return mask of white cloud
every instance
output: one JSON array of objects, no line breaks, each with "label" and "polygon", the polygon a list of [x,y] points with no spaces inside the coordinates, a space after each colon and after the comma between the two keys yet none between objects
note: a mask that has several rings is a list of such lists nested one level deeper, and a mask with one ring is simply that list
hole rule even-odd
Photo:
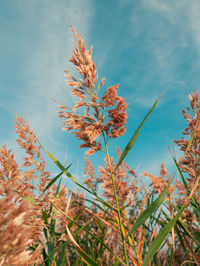
[{"label": "white cloud", "polygon": [[[51,136],[51,132],[58,123],[56,120],[56,104],[49,99],[52,98],[63,99],[63,103],[68,104],[72,101],[69,90],[67,90],[64,79],[64,69],[66,66],[65,62],[69,65],[68,59],[71,55],[72,49],[71,39],[72,35],[69,30],[70,21],[78,27],[82,34],[86,34],[89,29],[91,21],[91,8],[90,1],[69,1],[62,1],[62,4],[52,1],[48,2],[47,6],[43,5],[40,6],[40,12],[42,16],[36,23],[42,26],[39,28],[41,39],[38,43],[38,46],[29,57],[29,66],[26,74],[28,78],[26,82],[29,92],[26,94],[27,104],[24,108],[28,118],[32,123],[35,128],[39,129],[39,135]],[[38,6],[34,4],[32,6],[32,15],[36,20]]]},{"label": "white cloud", "polygon": [[[167,95],[168,99],[177,98],[177,104],[184,101],[188,93],[188,84],[184,82],[190,81],[191,77],[184,75],[180,77],[186,67],[186,63],[190,64],[190,68],[188,71],[193,76],[192,80],[199,84],[199,77],[195,75],[197,71],[197,67],[200,67],[200,19],[199,17],[200,1],[175,1],[143,0],[137,5],[131,5],[132,12],[130,16],[129,33],[131,34],[130,43],[127,45],[130,49],[132,41],[140,43],[139,51],[133,50],[134,54],[140,53],[145,55],[140,57],[143,63],[144,67],[137,61],[130,75],[125,76],[124,80],[126,84],[132,85],[134,79],[132,73],[137,71],[137,62],[139,67],[136,77],[138,83],[134,87],[134,93],[130,92],[130,99],[132,98],[133,102],[145,107],[150,107],[154,98],[164,90],[163,86],[166,86],[172,82],[181,81],[186,84],[182,86],[174,86],[174,91]],[[189,62],[190,58],[187,53],[187,50],[194,54],[198,51],[196,60],[193,62]],[[140,42],[142,37],[144,42]],[[187,54],[183,55],[184,51]],[[143,76],[140,73],[142,72]]]},{"label": "white cloud", "polygon": [[[60,160],[64,160],[64,151],[67,140],[62,144],[63,133],[61,129],[62,125],[62,121],[57,116],[58,105],[50,99],[53,98],[61,101],[65,104],[70,106],[73,101],[70,91],[65,82],[64,75],[64,69],[70,65],[68,60],[71,56],[72,52],[72,34],[70,28],[70,23],[88,40],[92,20],[93,8],[91,0],[65,0],[57,1],[51,0],[37,1],[33,0],[29,1],[24,0],[15,2],[12,6],[7,7],[7,12],[13,14],[0,38],[10,46],[4,47],[7,54],[11,53],[12,66],[8,67],[13,71],[9,79],[14,81],[8,84],[5,81],[5,86],[0,88],[2,96],[0,106],[5,113],[14,118],[16,112],[32,125],[42,144]],[[21,159],[24,155],[23,151],[18,149],[16,143],[14,134],[2,135],[1,136],[1,143],[7,143],[8,147],[15,151],[17,161],[21,163]],[[75,155],[71,149],[70,154],[72,160]],[[12,54],[17,56],[12,58]]]},{"label": "white cloud", "polygon": [[[181,1],[169,1],[149,0],[150,1],[143,0],[144,5],[147,5],[149,9],[153,9],[158,12],[161,16],[165,17],[168,21],[176,26],[177,25],[182,26],[180,29],[185,37],[181,41],[188,43],[188,41],[192,41],[196,46],[200,54],[200,19],[199,15],[200,3],[198,0],[190,1],[185,0]],[[193,38],[190,40],[186,40],[189,36]],[[175,43],[178,40],[174,40]]]}]

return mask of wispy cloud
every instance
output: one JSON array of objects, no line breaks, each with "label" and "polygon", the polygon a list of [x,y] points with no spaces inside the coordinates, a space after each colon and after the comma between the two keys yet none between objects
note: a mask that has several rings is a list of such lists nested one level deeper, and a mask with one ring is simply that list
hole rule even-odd
[{"label": "wispy cloud", "polygon": [[[13,59],[13,64],[15,67],[14,78],[12,75],[13,83],[5,85],[6,97],[4,97],[0,105],[7,112],[22,114],[24,118],[30,122],[43,142],[47,143],[56,144],[56,140],[54,135],[56,127],[61,128],[61,123],[57,116],[57,105],[50,98],[61,100],[65,105],[71,105],[72,99],[64,79],[64,70],[69,64],[68,60],[72,52],[72,35],[69,27],[71,22],[84,35],[88,36],[91,24],[92,14],[92,1],[88,0],[84,1],[74,0],[63,1],[58,2],[52,1],[41,1],[38,6],[38,1],[22,1],[15,3],[13,7],[6,10],[9,14],[14,13],[7,30],[4,34],[4,40],[6,37],[8,43],[16,43],[16,49],[20,55],[21,61],[17,61],[19,57]],[[18,33],[17,37],[12,35],[14,31]],[[7,136],[6,143],[12,142]]]},{"label": "wispy cloud", "polygon": [[[69,26],[70,22],[82,34],[88,46],[94,45],[93,57],[97,65],[98,72],[100,77],[105,76],[106,80],[105,87],[120,82],[120,95],[125,96],[129,104],[130,132],[133,128],[136,120],[141,121],[143,116],[167,85],[175,81],[182,81],[184,85],[176,83],[168,89],[158,106],[161,110],[158,116],[155,111],[151,117],[155,114],[156,122],[152,125],[148,124],[148,130],[155,137],[163,134],[167,136],[168,131],[177,132],[178,122],[175,126],[175,112],[178,118],[181,110],[188,102],[188,95],[194,87],[199,87],[200,55],[200,21],[198,13],[200,6],[199,1],[176,1],[144,0],[135,2],[130,0],[118,1],[117,5],[89,0],[63,0],[59,1],[47,0],[42,1],[22,0],[9,5],[0,1],[0,9],[3,10],[0,22],[4,29],[0,37],[0,41],[5,49],[2,53],[0,65],[1,92],[0,107],[2,117],[1,121],[5,122],[5,117],[14,118],[14,112],[22,114],[24,118],[30,122],[43,144],[64,159],[65,146],[64,142],[69,144],[78,147],[80,142],[61,131],[61,122],[57,116],[56,110],[57,106],[50,98],[59,100],[67,105],[71,105],[74,101],[64,80],[64,68],[70,66],[69,60],[72,50],[72,36]],[[7,122],[3,133],[1,131],[1,142],[8,143],[10,147],[15,147],[14,140],[9,132],[6,136]],[[147,168],[157,169],[159,162],[146,158]],[[77,158],[78,151],[72,148],[69,153],[73,160],[73,156]],[[157,145],[163,140],[159,138]],[[145,144],[147,140],[140,141]],[[164,160],[169,160],[163,155]],[[162,160],[159,155],[158,161]]]},{"label": "wispy cloud", "polygon": [[192,86],[199,86],[199,78],[197,74],[197,68],[200,68],[200,47],[200,21],[198,13],[200,6],[200,1],[175,1],[143,0],[137,5],[133,4],[129,1],[125,1],[127,6],[129,2],[129,7],[132,11],[129,16],[129,23],[127,36],[131,36],[124,41],[128,49],[132,48],[132,54],[130,54],[130,63],[132,57],[132,66],[129,64],[130,71],[124,75],[124,83],[134,87],[134,91],[130,91],[130,99],[135,103],[145,107],[150,107],[153,98],[159,95],[164,88],[172,82],[177,81],[181,81],[186,85],[180,86],[173,86],[173,89],[167,97],[176,99],[178,104],[183,101],[185,97],[188,93]]},{"label": "wispy cloud", "polygon": [[[24,110],[32,123],[33,123],[34,127],[40,129],[40,135],[47,135],[47,133],[52,132],[57,123],[56,123],[56,112],[55,103],[49,99],[54,98],[63,99],[64,104],[69,104],[72,100],[69,90],[67,91],[63,75],[65,66],[69,64],[68,59],[72,53],[71,35],[69,31],[69,23],[72,22],[76,25],[80,25],[80,30],[83,34],[87,32],[90,26],[91,12],[92,14],[91,7],[89,0],[87,3],[79,1],[61,1],[63,4],[58,4],[51,0],[49,5],[48,3],[48,12],[46,11],[47,7],[46,5],[40,5],[41,13],[43,15],[38,22],[41,26],[40,31],[40,38],[37,49],[35,49],[29,58],[26,83],[29,91],[26,96],[28,100]],[[37,6],[33,4],[33,16],[37,16]]]}]

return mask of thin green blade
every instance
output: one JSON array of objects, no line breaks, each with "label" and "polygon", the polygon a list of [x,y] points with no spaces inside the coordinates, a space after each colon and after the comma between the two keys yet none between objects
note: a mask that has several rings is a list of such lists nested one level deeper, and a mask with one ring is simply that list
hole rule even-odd
[{"label": "thin green blade", "polygon": [[99,266],[100,265],[96,263],[93,258],[92,258],[86,253],[81,249],[79,249],[75,247],[77,251],[85,262],[87,263],[87,265],[95,266]]},{"label": "thin green blade", "polygon": [[40,145],[45,152],[49,157],[58,167],[62,172],[64,174],[73,182],[80,187],[85,190],[89,193],[96,197],[97,200],[111,209],[115,210],[117,213],[117,209],[113,206],[104,200],[100,197],[95,192],[91,191],[79,183],[65,168],[53,155],[44,148],[38,139],[35,133],[34,133],[37,140]]},{"label": "thin green blade", "polygon": [[113,254],[124,266],[125,264],[118,255],[113,252],[112,249],[109,248],[107,244],[104,243],[104,241],[102,241],[99,237],[94,234],[89,230],[88,230],[85,228],[87,224],[86,222],[86,224],[82,226],[73,219],[65,214],[62,210],[59,209],[54,205],[55,208],[62,213],[65,217],[69,219],[70,221],[71,222],[75,224],[80,228],[74,235],[75,235],[79,234],[83,229],[86,232],[99,242],[100,242],[102,246],[103,246]]},{"label": "thin green blade", "polygon": [[114,170],[114,172],[117,170],[121,163],[127,155],[133,146],[137,139],[142,128],[142,127],[144,124],[146,120],[157,104],[160,98],[160,96],[153,105],[149,111],[140,125],[137,129],[136,131],[126,146],[120,157],[116,166]]},{"label": "thin green blade", "polygon": [[186,206],[186,204],[184,204],[175,217],[160,231],[155,240],[154,239],[147,253],[142,265],[143,266],[147,265],[148,263],[155,254],[167,236],[170,232],[172,228],[175,224],[178,219],[181,215]]},{"label": "thin green blade", "polygon": [[195,128],[194,130],[191,137],[187,147],[184,153],[184,155],[187,153],[192,143],[195,133]]},{"label": "thin green blade", "polygon": [[[46,187],[43,192],[44,192],[55,183],[58,178],[64,173],[62,171],[61,173],[56,176],[56,177],[52,179]],[[67,170],[71,167],[71,165],[73,164],[71,164],[64,169]]]},{"label": "thin green blade", "polygon": [[152,213],[156,211],[159,207],[163,201],[165,197],[166,193],[167,193],[173,179],[173,177],[171,181],[168,185],[158,198],[150,204],[146,210],[140,214],[140,215],[131,229],[128,234],[129,237],[139,226],[141,226],[152,214]]}]

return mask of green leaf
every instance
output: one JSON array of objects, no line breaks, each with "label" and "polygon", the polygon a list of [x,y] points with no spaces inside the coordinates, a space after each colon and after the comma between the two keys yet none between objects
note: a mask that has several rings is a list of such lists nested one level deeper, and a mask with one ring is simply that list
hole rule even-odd
[{"label": "green leaf", "polygon": [[35,199],[30,196],[27,196],[23,197],[18,190],[14,189],[13,191],[17,193],[22,197],[30,202],[35,205],[38,205],[39,204]]},{"label": "green leaf", "polygon": [[152,213],[156,211],[159,207],[163,201],[165,197],[166,193],[167,193],[173,179],[173,177],[171,181],[168,185],[158,198],[150,204],[144,212],[142,212],[129,232],[128,235],[129,236],[140,226],[152,215]]},{"label": "green leaf", "polygon": [[195,237],[199,242],[200,244],[200,232],[198,231],[194,231],[194,233],[193,233]]},{"label": "green leaf", "polygon": [[78,219],[82,213],[83,213],[84,209],[80,211],[73,219],[73,221],[70,221],[68,225],[69,230],[70,229],[74,223],[74,221],[78,220]]},{"label": "green leaf", "polygon": [[194,130],[191,137],[186,149],[184,153],[184,155],[187,153],[192,143],[194,136],[195,132],[195,128]]},{"label": "green leaf", "polygon": [[[44,192],[55,183],[58,178],[63,174],[63,170],[61,173],[56,176],[56,177],[52,179],[46,187],[43,192]],[[64,169],[66,170],[70,168],[72,164],[71,164]]]},{"label": "green leaf", "polygon": [[173,261],[174,254],[174,250],[175,249],[171,248],[171,253],[169,261],[169,266],[171,266]]},{"label": "green leaf", "polygon": [[40,204],[34,199],[30,196],[25,196],[24,198],[30,202],[35,205],[36,205]]},{"label": "green leaf", "polygon": [[[175,158],[171,152],[170,152],[175,164],[177,168],[183,183],[187,192],[188,197],[190,193],[190,192],[189,188],[187,184],[187,182],[184,177],[180,168]],[[199,204],[195,198],[196,197],[192,196],[190,202],[191,200],[191,205],[193,206],[195,213],[197,217],[199,216],[197,212],[199,211]]]},{"label": "green leaf", "polygon": [[45,250],[45,248],[43,248],[42,251],[43,258],[43,262],[44,262],[46,266],[49,266],[49,258]]},{"label": "green leaf", "polygon": [[[170,153],[174,161],[180,175],[184,185],[187,191],[188,196],[190,193],[189,188],[187,184],[187,182],[184,177],[178,164],[175,157],[173,155],[170,149],[169,147]],[[194,130],[191,137],[189,142],[184,153],[184,154],[183,158],[185,156],[189,149],[192,143],[193,137],[194,139],[195,130]]]},{"label": "green leaf", "polygon": [[88,255],[81,249],[76,248],[76,249],[80,255],[88,265],[95,266],[99,266],[99,264],[98,264]]},{"label": "green leaf", "polygon": [[[74,232],[74,236],[81,232],[83,230],[90,235],[99,242],[103,246],[109,251],[124,265],[126,264],[121,260],[119,256],[112,251],[113,250],[109,248],[108,245],[105,244],[99,237],[94,234],[89,231],[91,230],[88,230],[85,228],[87,224],[86,222],[86,224],[82,226],[75,221],[75,220],[68,216],[63,212],[60,209],[59,211],[72,222],[77,225],[80,229],[75,233]],[[92,217],[90,220],[91,220],[94,218]],[[54,206],[55,208],[57,207],[55,206]],[[88,222],[89,224],[89,221]]]},{"label": "green leaf", "polygon": [[56,218],[55,220],[52,216],[51,220],[50,229],[50,234],[53,238],[55,230]]},{"label": "green leaf", "polygon": [[160,96],[153,105],[147,114],[142,122],[139,126],[134,134],[126,146],[120,157],[116,166],[114,170],[114,172],[117,170],[121,163],[127,155],[133,146],[137,139],[144,124],[146,120],[156,106],[158,102],[159,101],[161,96]]},{"label": "green leaf", "polygon": [[79,245],[75,240],[73,236],[67,226],[66,227],[67,233],[70,240],[73,245],[82,258],[88,265],[97,266],[98,266],[98,265],[92,257],[91,257],[83,250],[82,249]]},{"label": "green leaf", "polygon": [[48,225],[48,217],[47,212],[43,209],[42,208],[42,213],[43,219],[46,225]]},{"label": "green leaf", "polygon": [[[199,241],[200,239],[196,238],[195,233],[196,232],[193,232],[193,235],[192,235],[184,224],[181,220],[178,220],[177,223],[177,229],[178,231],[178,227],[179,225],[186,236],[187,235],[188,235],[190,239],[191,239],[195,242],[198,247],[199,249],[200,247],[200,243]],[[198,231],[196,233],[199,233],[200,234]],[[192,236],[194,235],[194,237]]]},{"label": "green leaf", "polygon": [[66,250],[65,252],[66,247],[66,243],[64,243],[61,253],[60,252],[59,257],[57,261],[56,265],[61,266],[67,265],[66,264]]},{"label": "green leaf", "polygon": [[[182,180],[184,185],[187,190],[188,190],[188,188],[187,182],[184,177],[177,162],[174,156],[171,154],[172,157],[177,168]],[[188,191],[187,191],[187,193],[191,193]]]},{"label": "green leaf", "polygon": [[175,217],[164,227],[162,229],[158,234],[156,238],[157,239],[154,239],[147,253],[142,265],[143,266],[147,265],[148,263],[157,251],[170,232],[172,228],[175,224],[178,219],[181,215],[183,211],[186,207],[186,204],[184,204]]},{"label": "green leaf", "polygon": [[98,196],[96,192],[91,191],[79,183],[65,168],[52,154],[45,149],[39,141],[35,133],[35,136],[38,142],[42,148],[49,157],[57,166],[62,172],[64,174],[73,182],[80,187],[85,190],[89,193],[96,197],[97,200],[111,209],[112,209],[117,212],[118,210],[113,206]]},{"label": "green leaf", "polygon": [[[62,176],[59,181],[59,183],[56,190],[55,195],[55,197],[57,197],[61,184],[62,180]],[[62,195],[64,190],[62,190],[59,196],[60,199]]]},{"label": "green leaf", "polygon": [[[184,242],[182,238],[182,231],[181,233],[177,225],[175,225],[175,229],[181,245],[185,253],[186,258],[189,260],[189,252],[187,248],[185,246]],[[179,219],[177,222],[178,225],[179,221]]]}]

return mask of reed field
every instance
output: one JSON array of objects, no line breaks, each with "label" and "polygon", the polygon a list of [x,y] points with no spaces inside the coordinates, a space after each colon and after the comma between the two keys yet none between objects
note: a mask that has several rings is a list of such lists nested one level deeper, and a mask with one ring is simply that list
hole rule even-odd
[{"label": "reed field", "polygon": [[[155,102],[122,151],[117,146],[115,151],[109,149],[110,141],[124,135],[127,128],[127,104],[125,99],[118,94],[119,85],[115,85],[105,88],[104,79],[98,78],[95,64],[92,60],[92,49],[87,50],[83,39],[75,29],[71,26],[74,37],[73,41],[74,49],[70,60],[77,73],[77,77],[71,74],[70,69],[65,69],[65,77],[72,94],[78,101],[72,109],[62,103],[58,103],[59,110],[58,114],[63,123],[63,130],[73,133],[80,141],[80,147],[85,159],[84,181],[80,184],[70,172],[70,166],[60,162],[48,151],[49,147],[44,147],[36,135],[33,128],[20,116],[16,116],[15,129],[19,146],[27,152],[22,165],[18,165],[14,154],[5,143],[0,149],[0,265],[96,265],[138,265],[200,265],[200,104],[198,92],[194,90],[189,97],[188,106],[182,111],[182,115],[188,125],[183,131],[181,140],[173,140],[182,153],[181,159],[177,159],[175,154],[169,148],[169,152],[176,169],[173,175],[169,174],[163,161],[159,166],[160,176],[154,176],[146,171],[142,174],[150,180],[150,185],[146,186],[140,182],[135,171],[128,166],[125,161],[127,155],[131,157],[131,151],[144,124],[156,107],[162,95]],[[57,167],[59,174],[54,176],[46,170],[46,163],[42,155],[47,154],[52,161]],[[94,153],[102,152],[105,156],[105,160],[98,163],[102,166],[92,165],[90,160]],[[71,191],[62,184],[62,177],[70,179],[77,187],[77,191]],[[70,159],[70,150],[67,155]]]}]

